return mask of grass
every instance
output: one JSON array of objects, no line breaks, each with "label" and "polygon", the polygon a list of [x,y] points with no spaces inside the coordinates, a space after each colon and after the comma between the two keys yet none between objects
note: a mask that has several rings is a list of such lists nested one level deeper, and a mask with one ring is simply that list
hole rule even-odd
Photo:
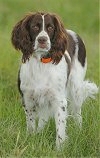
[{"label": "grass", "polygon": [[35,135],[29,136],[26,133],[26,129],[25,116],[22,108],[19,94],[17,88],[17,74],[20,63],[20,53],[17,53],[13,48],[10,41],[12,29],[16,22],[22,18],[27,12],[40,10],[44,11],[54,12],[60,15],[66,27],[75,31],[80,34],[83,38],[86,44],[88,61],[88,69],[86,77],[95,82],[99,84],[99,47],[98,40],[99,28],[98,23],[99,19],[98,14],[99,7],[98,0],[86,0],[82,1],[82,2],[78,0],[74,1],[67,0],[53,0],[49,1],[43,0],[0,0],[0,158],[31,158],[38,157],[45,158],[43,157],[52,158],[87,157],[100,157],[99,148],[99,128],[100,130],[99,121],[100,120],[99,113],[99,96],[96,96],[96,100],[89,100],[85,102],[82,110],[83,122],[83,126],[81,131],[76,127],[73,121],[69,117],[68,122],[68,130],[69,140],[61,151],[56,151],[55,146],[55,127],[54,120],[50,120],[43,131],[40,133]]}]

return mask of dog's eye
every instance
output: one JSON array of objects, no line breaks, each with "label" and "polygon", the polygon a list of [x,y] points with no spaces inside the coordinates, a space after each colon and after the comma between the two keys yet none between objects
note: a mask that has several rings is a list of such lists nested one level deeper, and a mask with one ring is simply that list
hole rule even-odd
[{"label": "dog's eye", "polygon": [[33,27],[34,31],[39,31],[39,26],[33,26],[32,29]]},{"label": "dog's eye", "polygon": [[51,26],[48,26],[47,29],[50,33],[51,32],[55,29]]}]

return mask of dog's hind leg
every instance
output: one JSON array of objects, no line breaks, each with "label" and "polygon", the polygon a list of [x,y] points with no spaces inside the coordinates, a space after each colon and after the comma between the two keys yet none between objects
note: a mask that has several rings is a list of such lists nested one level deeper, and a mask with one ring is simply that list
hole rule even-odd
[{"label": "dog's hind leg", "polygon": [[70,104],[71,113],[75,119],[77,123],[81,126],[82,122],[81,112],[81,108],[83,103],[86,99],[86,98],[91,97],[92,99],[97,92],[98,92],[98,88],[97,88],[96,84],[84,80],[86,69],[86,67],[84,67],[77,61],[79,60],[76,60],[71,70],[68,82],[68,85],[67,85]]}]

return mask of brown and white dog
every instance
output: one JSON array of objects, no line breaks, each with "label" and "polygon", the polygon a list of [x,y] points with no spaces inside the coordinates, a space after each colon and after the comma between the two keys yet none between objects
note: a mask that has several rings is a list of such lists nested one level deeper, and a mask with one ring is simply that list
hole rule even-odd
[{"label": "brown and white dog", "polygon": [[[64,141],[66,137],[65,131],[66,125],[66,120],[68,117],[68,113],[67,102],[69,102],[70,111],[77,123],[81,126],[82,122],[81,111],[81,107],[84,100],[88,97],[93,97],[98,91],[97,85],[88,81],[84,81],[85,76],[87,67],[86,52],[84,44],[80,37],[74,32],[70,30],[66,30],[58,16],[48,13],[42,13],[39,12],[35,13],[31,13],[29,14],[15,25],[12,32],[12,42],[16,50],[21,50],[22,54],[22,62],[19,73],[18,78],[18,85],[22,98],[25,112],[26,116],[27,126],[27,130],[30,132],[34,132],[35,130],[40,131],[44,126],[50,117],[54,116],[56,125],[56,144],[58,148]],[[36,129],[36,120],[38,117],[38,126]]]}]

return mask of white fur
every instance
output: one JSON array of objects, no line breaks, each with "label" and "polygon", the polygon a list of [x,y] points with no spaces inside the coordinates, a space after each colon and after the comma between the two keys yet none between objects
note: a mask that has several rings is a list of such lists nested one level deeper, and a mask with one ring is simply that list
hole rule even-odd
[{"label": "white fur", "polygon": [[[69,77],[68,84],[67,81],[67,71],[68,67],[64,57],[63,57],[58,65],[55,65],[51,63],[43,64],[45,63],[40,62],[39,58],[31,56],[28,62],[27,60],[26,63],[22,63],[20,71],[20,77],[21,83],[20,88],[24,95],[23,94],[25,105],[25,109],[27,124],[27,128],[29,132],[35,131],[36,129],[36,124],[35,122],[38,117],[38,124],[37,131],[40,131],[48,120],[48,118],[53,116],[55,118],[56,128],[56,143],[57,147],[59,147],[66,137],[65,131],[66,127],[66,120],[68,116],[67,100],[71,101],[70,102],[70,108],[71,112],[79,124],[81,125],[82,121],[81,112],[81,107],[84,100],[89,96],[89,97],[93,97],[96,92],[97,94],[97,86],[93,83],[89,83],[88,81],[84,81],[84,79],[86,71],[86,66],[87,64],[85,62],[85,67],[82,66],[78,60],[78,56],[77,54],[78,50],[78,46],[77,42],[76,35],[70,31],[71,34],[73,38],[76,42],[76,48],[75,55],[71,64],[71,71]],[[68,53],[67,54],[71,62],[71,59]],[[37,36],[39,36],[44,32],[42,32]],[[38,57],[39,53],[37,53]]]},{"label": "white fur", "polygon": [[45,30],[45,26],[44,15],[42,15],[43,25],[43,29],[42,27],[43,31]]},{"label": "white fur", "polygon": [[65,53],[67,57],[71,64],[71,58],[67,50],[66,49]]},{"label": "white fur", "polygon": [[[43,129],[42,128],[47,121],[50,116],[54,116],[55,118],[57,134],[57,137],[56,142],[59,147],[59,143],[65,140],[65,127],[67,115],[67,109],[66,111],[67,106],[66,93],[67,95],[66,87],[65,87],[67,79],[67,66],[64,57],[62,58],[61,62],[57,65],[53,65],[52,63],[44,64],[39,61],[35,58],[31,57],[29,61],[28,61],[24,64],[22,64],[20,71],[21,86],[20,87],[24,95],[25,105],[26,114],[27,118],[27,127],[29,131],[35,131],[36,129],[35,125],[35,121],[37,117],[39,118],[39,122],[38,124],[39,126],[37,130]],[[37,112],[33,112],[33,107],[35,107]],[[63,111],[62,107],[66,109]],[[58,138],[61,137],[61,139]]]}]

